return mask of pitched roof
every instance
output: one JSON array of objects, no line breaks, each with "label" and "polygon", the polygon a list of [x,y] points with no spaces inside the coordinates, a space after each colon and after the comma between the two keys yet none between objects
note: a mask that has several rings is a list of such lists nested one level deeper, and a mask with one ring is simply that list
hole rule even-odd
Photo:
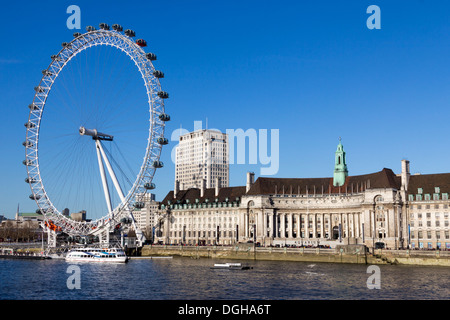
[{"label": "pitched roof", "polygon": [[227,200],[231,202],[236,201],[236,198],[239,198],[243,195],[245,195],[246,187],[244,186],[240,186],[236,187],[229,187],[219,188],[219,193],[217,197],[215,196],[215,188],[206,188],[203,197],[201,197],[201,190],[198,188],[192,188],[185,190],[179,190],[175,199],[173,190],[168,193],[161,203],[162,204],[167,205],[169,200],[172,204],[177,203],[195,203],[198,198],[199,203],[203,203],[207,198],[209,202],[214,202],[216,198],[217,198],[219,202],[223,202]]},{"label": "pitched roof", "polygon": [[381,172],[356,176],[347,176],[344,185],[340,187],[333,186],[333,178],[270,178],[262,177],[258,178],[247,194],[251,195],[264,194],[303,194],[324,193],[355,192],[371,188],[394,188],[399,189],[401,184],[400,177],[397,177],[391,169],[384,168]]},{"label": "pitched roof", "polygon": [[431,194],[435,193],[435,187],[439,187],[441,193],[450,193],[450,173],[443,173],[439,174],[414,175],[410,176],[408,187],[408,194],[418,194],[418,188],[423,188],[423,194]]},{"label": "pitched roof", "polygon": [[[361,192],[362,190],[378,188],[391,188],[399,190],[401,186],[401,177],[396,175],[391,169],[385,168],[381,171],[369,174],[354,176],[347,176],[344,185],[340,187],[333,187],[333,177],[317,178],[277,178],[259,177],[252,186],[247,194],[245,186],[220,188],[218,197],[215,196],[215,189],[211,188],[205,189],[204,197],[200,197],[200,188],[194,188],[179,191],[175,199],[171,190],[160,204],[167,205],[169,200],[172,204],[177,203],[195,203],[198,198],[198,203],[203,203],[207,198],[209,202],[214,202],[216,197],[220,203],[227,200],[232,202],[244,195],[285,194],[313,194],[328,193]],[[424,194],[433,194],[435,191],[434,187],[439,187],[441,193],[450,193],[450,173],[442,173],[440,174],[416,175],[411,175],[409,180],[408,193],[412,194],[416,194],[418,188],[422,188]]]}]

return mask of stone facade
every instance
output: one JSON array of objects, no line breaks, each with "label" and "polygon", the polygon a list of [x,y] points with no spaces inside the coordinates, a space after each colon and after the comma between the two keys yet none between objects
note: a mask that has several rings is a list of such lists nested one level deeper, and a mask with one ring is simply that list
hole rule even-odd
[{"label": "stone facade", "polygon": [[170,244],[212,245],[217,244],[231,245],[241,242],[255,242],[263,246],[324,246],[333,248],[340,244],[364,244],[370,248],[411,248],[450,249],[449,228],[449,210],[450,174],[418,175],[411,175],[409,171],[409,161],[402,160],[402,173],[396,174],[390,169],[385,168],[380,172],[357,176],[345,176],[344,183],[334,184],[334,177],[326,178],[258,178],[255,182],[253,173],[248,173],[246,186],[221,188],[193,188],[169,192],[159,207],[160,242]]}]

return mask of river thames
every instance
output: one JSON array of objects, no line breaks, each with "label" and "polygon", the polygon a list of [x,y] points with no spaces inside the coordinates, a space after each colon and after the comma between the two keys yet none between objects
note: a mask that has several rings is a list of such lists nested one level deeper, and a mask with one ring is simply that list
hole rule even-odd
[{"label": "river thames", "polygon": [[248,270],[224,270],[210,269],[214,264],[226,262],[218,259],[195,259],[175,257],[170,259],[131,259],[127,264],[110,264],[78,263],[75,268],[79,271],[79,288],[69,288],[68,283],[72,274],[71,265],[63,260],[0,260],[0,299],[5,300],[220,300],[386,300],[448,300],[450,295],[449,283],[450,268],[446,267],[388,265],[380,265],[380,289],[369,289],[367,283],[370,276],[366,265],[269,261],[240,261],[253,268]]}]

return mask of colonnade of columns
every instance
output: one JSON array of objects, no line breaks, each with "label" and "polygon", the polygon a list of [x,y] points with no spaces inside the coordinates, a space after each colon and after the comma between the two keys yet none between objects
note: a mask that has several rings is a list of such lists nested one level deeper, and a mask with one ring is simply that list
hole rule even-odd
[{"label": "colonnade of columns", "polygon": [[363,231],[362,226],[361,212],[333,213],[301,213],[273,212],[273,210],[269,210],[265,212],[247,212],[244,217],[244,222],[245,238],[251,238],[256,227],[256,237],[259,239],[265,238],[282,239],[337,239],[338,237],[345,238],[362,238]]}]

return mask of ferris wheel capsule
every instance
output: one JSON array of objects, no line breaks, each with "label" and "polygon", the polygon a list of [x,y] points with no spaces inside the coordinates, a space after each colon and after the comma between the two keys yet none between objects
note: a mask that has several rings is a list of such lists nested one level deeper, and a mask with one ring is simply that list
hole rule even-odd
[{"label": "ferris wheel capsule", "polygon": [[169,98],[169,94],[167,92],[163,91],[159,91],[157,94],[160,98],[165,99]]},{"label": "ferris wheel capsule", "polygon": [[130,218],[122,218],[120,221],[120,223],[125,224],[131,224],[132,222]]},{"label": "ferris wheel capsule", "polygon": [[164,165],[165,164],[161,161],[154,161],[152,165],[153,167],[158,168],[162,168]]},{"label": "ferris wheel capsule", "polygon": [[127,35],[129,37],[135,37],[136,34],[135,33],[133,30],[128,29],[124,31],[125,35]]},{"label": "ferris wheel capsule", "polygon": [[104,23],[100,23],[99,27],[101,28],[99,29],[106,30],[110,30],[110,28],[108,24]]},{"label": "ferris wheel capsule", "polygon": [[86,29],[87,32],[91,32],[96,30],[95,27],[91,26],[87,26]]},{"label": "ferris wheel capsule", "polygon": [[156,70],[153,72],[153,75],[157,78],[164,78],[164,73],[162,71]]},{"label": "ferris wheel capsule", "polygon": [[168,143],[168,139],[163,137],[161,137],[157,139],[157,142],[161,145],[167,145]]},{"label": "ferris wheel capsule", "polygon": [[32,183],[36,183],[36,180],[32,178],[30,179],[31,178],[27,178],[26,177],[25,182],[29,184]]},{"label": "ferris wheel capsule", "polygon": [[156,54],[152,53],[147,53],[146,56],[147,59],[151,61],[153,61],[157,60],[157,58]]},{"label": "ferris wheel capsule", "polygon": [[34,165],[34,161],[27,159],[22,161],[23,165],[28,166]]},{"label": "ferris wheel capsule", "polygon": [[123,31],[123,27],[121,25],[117,24],[113,24],[112,27],[112,29],[119,32]]},{"label": "ferris wheel capsule", "polygon": [[138,39],[136,42],[137,45],[141,47],[145,47],[147,46],[147,42],[146,41],[142,39]]},{"label": "ferris wheel capsule", "polygon": [[160,120],[166,122],[166,121],[170,121],[170,117],[169,115],[164,113],[165,114],[160,114],[159,117]]},{"label": "ferris wheel capsule", "polygon": [[33,146],[34,144],[30,141],[24,141],[22,144],[23,146],[28,148]]},{"label": "ferris wheel capsule", "polygon": [[148,190],[152,190],[156,188],[156,185],[153,183],[146,183],[145,185],[144,183],[144,188]]}]

